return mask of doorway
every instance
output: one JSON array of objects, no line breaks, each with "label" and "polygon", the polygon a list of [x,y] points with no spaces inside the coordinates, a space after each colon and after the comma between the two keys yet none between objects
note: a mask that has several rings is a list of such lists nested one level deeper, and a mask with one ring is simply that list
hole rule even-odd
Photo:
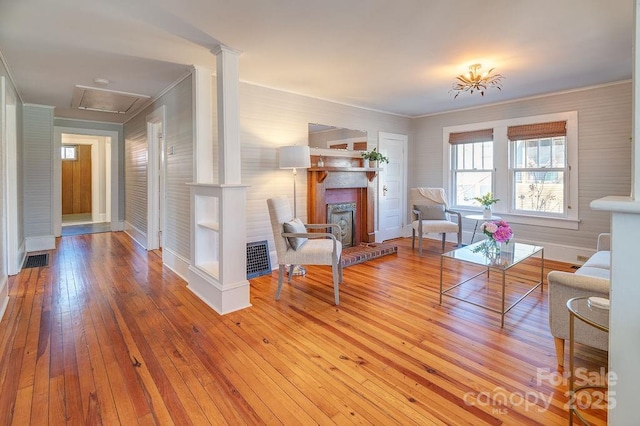
[{"label": "doorway", "polygon": [[109,165],[111,161],[111,137],[96,135],[70,134],[62,133],[61,139],[61,235],[65,236],[101,232],[111,231],[111,171]]}]

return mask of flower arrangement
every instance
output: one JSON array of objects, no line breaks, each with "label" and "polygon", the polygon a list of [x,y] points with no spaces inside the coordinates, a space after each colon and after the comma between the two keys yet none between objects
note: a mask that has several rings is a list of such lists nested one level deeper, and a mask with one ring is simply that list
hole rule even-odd
[{"label": "flower arrangement", "polygon": [[389,163],[389,159],[383,155],[374,148],[372,151],[368,152],[364,152],[363,151],[362,156],[365,160],[382,162]]},{"label": "flower arrangement", "polygon": [[494,204],[500,200],[492,197],[492,194],[493,193],[489,192],[480,197],[474,197],[473,199],[476,201],[486,209],[490,208],[492,204]]},{"label": "flower arrangement", "polygon": [[511,228],[506,221],[501,221],[494,222],[484,222],[481,229],[484,234],[488,236],[489,239],[494,241],[498,243],[508,243],[513,236],[513,232]]}]

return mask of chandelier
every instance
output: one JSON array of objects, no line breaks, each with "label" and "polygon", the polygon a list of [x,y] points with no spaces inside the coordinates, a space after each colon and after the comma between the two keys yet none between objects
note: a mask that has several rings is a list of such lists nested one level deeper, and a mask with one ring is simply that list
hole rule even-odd
[{"label": "chandelier", "polygon": [[449,92],[455,92],[454,99],[464,92],[468,92],[472,94],[476,91],[480,93],[483,97],[485,91],[489,88],[494,87],[501,91],[502,87],[501,81],[504,77],[500,74],[490,75],[494,69],[493,67],[487,73],[480,73],[481,64],[474,64],[469,67],[469,72],[456,77],[457,81]]}]

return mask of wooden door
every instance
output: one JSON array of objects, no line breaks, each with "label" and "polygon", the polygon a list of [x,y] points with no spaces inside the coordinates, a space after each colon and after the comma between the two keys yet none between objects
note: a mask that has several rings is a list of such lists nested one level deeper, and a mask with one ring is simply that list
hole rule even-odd
[{"label": "wooden door", "polygon": [[76,160],[62,160],[62,215],[75,214],[82,214],[91,213],[92,209],[92,188],[91,171],[92,167],[91,150],[91,145],[77,145],[77,151]]}]

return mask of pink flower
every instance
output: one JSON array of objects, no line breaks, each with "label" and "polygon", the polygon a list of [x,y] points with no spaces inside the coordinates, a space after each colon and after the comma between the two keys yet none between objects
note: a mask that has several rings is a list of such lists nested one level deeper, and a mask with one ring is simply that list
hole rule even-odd
[{"label": "pink flower", "polygon": [[493,222],[486,222],[482,225],[483,227],[483,232],[493,234],[497,231],[498,227],[499,226],[495,223]]},{"label": "pink flower", "polygon": [[494,232],[493,237],[496,241],[501,242],[508,242],[511,238],[513,234],[513,233],[511,229],[508,225],[506,226],[499,226],[495,233]]},{"label": "pink flower", "polygon": [[504,242],[508,242],[513,236],[513,232],[512,230],[506,221],[501,220],[497,222],[487,222],[483,223],[482,228],[483,233],[493,240],[500,243]]}]

